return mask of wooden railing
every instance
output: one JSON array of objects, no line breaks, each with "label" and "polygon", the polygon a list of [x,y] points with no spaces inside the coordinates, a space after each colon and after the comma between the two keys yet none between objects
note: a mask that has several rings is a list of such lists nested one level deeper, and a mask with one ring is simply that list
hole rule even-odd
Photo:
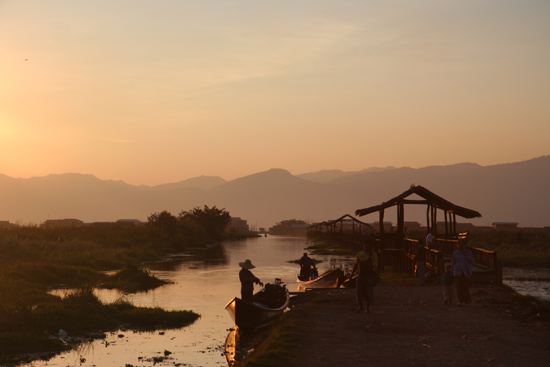
[{"label": "wooden railing", "polygon": [[[381,255],[382,264],[390,265],[395,269],[399,271],[408,270],[413,263],[418,249],[422,242],[414,239],[407,239],[387,238],[382,241],[377,238],[375,246]],[[444,239],[438,238],[436,241],[436,249],[427,249],[426,254],[426,268],[433,271],[438,279],[443,275],[445,263],[450,261],[452,254],[458,247],[458,239]],[[494,281],[498,282],[502,282],[502,272],[501,267],[498,261],[496,252],[478,248],[469,248],[475,258],[474,265],[480,268],[487,270],[489,274],[494,273]],[[328,232],[316,232],[312,237],[327,239],[344,244],[355,250],[360,249],[367,237],[358,233]],[[408,259],[409,265],[405,265],[401,259]]]}]

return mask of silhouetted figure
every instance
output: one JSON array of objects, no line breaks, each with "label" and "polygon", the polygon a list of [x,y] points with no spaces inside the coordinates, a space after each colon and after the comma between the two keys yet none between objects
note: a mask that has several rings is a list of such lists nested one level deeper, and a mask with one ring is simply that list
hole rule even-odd
[{"label": "silhouetted figure", "polygon": [[239,273],[239,277],[241,284],[241,297],[243,301],[252,302],[253,297],[254,283],[258,284],[263,287],[263,284],[259,278],[255,277],[250,270],[255,268],[255,267],[248,258],[245,262],[240,262],[239,264],[242,268]]},{"label": "silhouetted figure", "polygon": [[[363,250],[357,253],[354,267],[352,271],[351,278],[355,274],[357,269],[359,272],[356,281],[356,293],[358,304],[358,308],[355,312],[362,313],[370,313],[370,305],[374,300],[374,295],[375,275],[374,268],[378,268],[378,255],[373,249],[372,243],[366,242],[363,247]],[[363,299],[366,299],[366,310],[363,304]]]},{"label": "silhouetted figure", "polygon": [[459,240],[458,245],[458,249],[453,252],[451,261],[452,271],[456,284],[458,300],[460,305],[471,303],[471,299],[469,291],[469,279],[472,275],[472,265],[474,261],[473,255],[469,249],[465,248],[465,244],[463,240]]},{"label": "silhouetted figure", "polygon": [[301,268],[300,269],[300,278],[305,281],[310,280],[311,275],[313,270],[315,267],[314,261],[310,258],[309,258],[307,253],[304,253],[299,262]]}]

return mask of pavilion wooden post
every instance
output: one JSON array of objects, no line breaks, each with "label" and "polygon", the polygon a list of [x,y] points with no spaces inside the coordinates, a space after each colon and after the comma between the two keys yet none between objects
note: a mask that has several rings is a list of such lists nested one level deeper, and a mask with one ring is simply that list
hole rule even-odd
[{"label": "pavilion wooden post", "polygon": [[397,208],[398,232],[400,236],[400,237],[404,237],[404,202],[402,201],[398,204]]},{"label": "pavilion wooden post", "polygon": [[432,213],[433,217],[432,222],[432,226],[435,232],[435,237],[437,237],[437,207],[434,205],[432,205]]},{"label": "pavilion wooden post", "polygon": [[448,211],[444,211],[445,218],[445,238],[447,239],[449,238],[449,234],[450,230],[449,229],[448,216],[450,216],[450,212],[449,214]]},{"label": "pavilion wooden post", "polygon": [[453,210],[453,235],[455,238],[458,234],[456,224],[456,214]]},{"label": "pavilion wooden post", "polygon": [[380,239],[382,245],[384,242],[384,222],[384,211],[383,209],[379,211],[379,221]]},{"label": "pavilion wooden post", "polygon": [[430,204],[428,204],[428,206],[426,208],[426,228],[428,232],[429,234],[431,230],[430,212]]}]

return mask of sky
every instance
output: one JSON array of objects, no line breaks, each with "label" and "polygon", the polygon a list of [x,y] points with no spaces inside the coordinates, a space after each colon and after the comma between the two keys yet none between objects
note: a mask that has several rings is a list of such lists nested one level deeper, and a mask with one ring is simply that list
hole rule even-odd
[{"label": "sky", "polygon": [[69,172],[91,174],[103,180],[120,180],[133,185],[153,185],[175,182],[203,175],[230,180],[279,167],[298,174],[328,169],[354,171],[372,167],[421,167],[469,162],[487,165],[521,161],[550,154],[550,0],[474,0],[305,1],[65,0],[0,0],[0,173],[13,177],[29,178]]}]

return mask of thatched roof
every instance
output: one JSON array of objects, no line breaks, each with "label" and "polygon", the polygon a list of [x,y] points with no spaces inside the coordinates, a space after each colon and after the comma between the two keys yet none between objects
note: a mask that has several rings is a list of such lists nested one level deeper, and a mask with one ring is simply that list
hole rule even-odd
[{"label": "thatched roof", "polygon": [[[355,210],[355,214],[359,216],[363,216],[371,213],[380,211],[399,204],[399,203],[410,204],[423,204],[432,205],[438,208],[446,211],[450,211],[459,216],[466,218],[482,217],[479,212],[456,205],[446,200],[421,186],[411,186],[410,189],[395,197],[381,204],[367,208]],[[414,200],[405,200],[409,195],[415,194],[425,199],[424,201]]]}]

